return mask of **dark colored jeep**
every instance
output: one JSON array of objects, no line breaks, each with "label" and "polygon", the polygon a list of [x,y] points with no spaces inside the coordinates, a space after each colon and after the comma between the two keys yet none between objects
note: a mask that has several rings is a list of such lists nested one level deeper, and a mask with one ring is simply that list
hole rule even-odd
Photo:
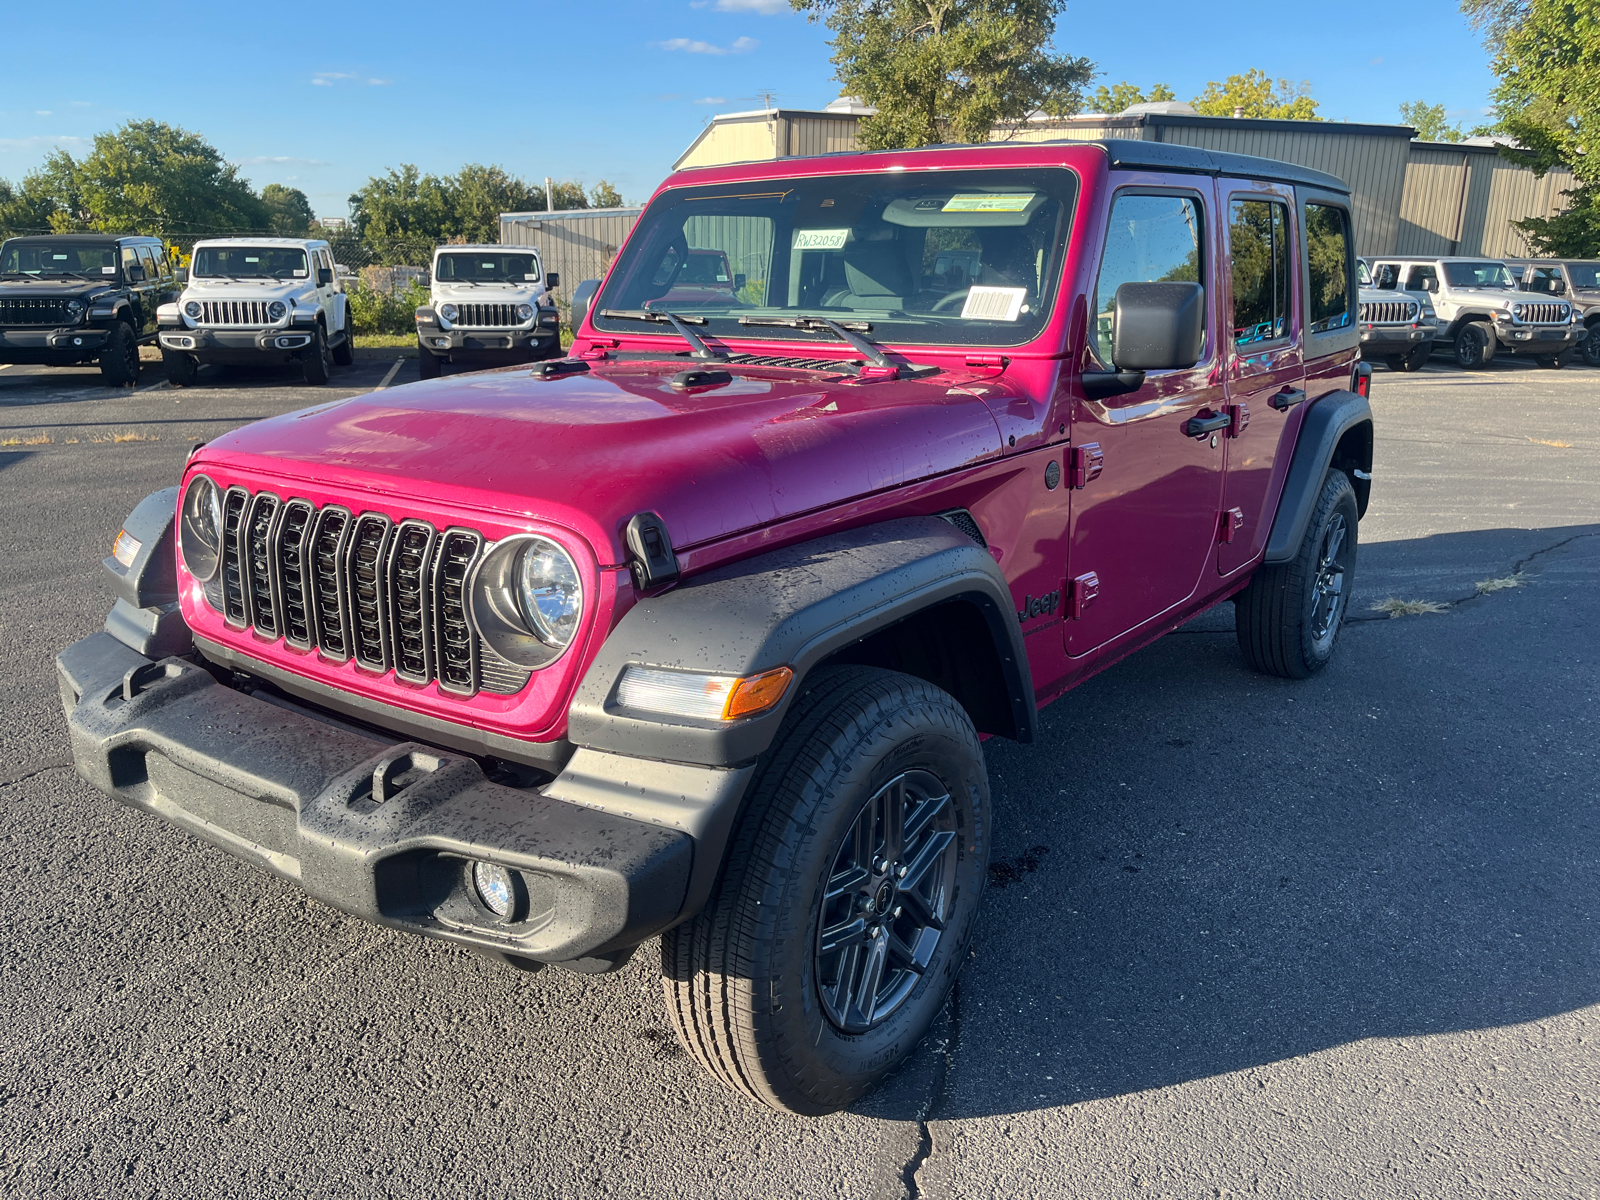
[{"label": "dark colored jeep", "polygon": [[[644,212],[579,326],[571,358],[407,385],[247,426],[196,450],[178,483],[135,508],[106,562],[117,599],[106,626],[57,658],[77,768],[94,785],[370,921],[463,944],[514,963],[604,972],[659,936],[667,1007],[686,1048],[730,1088],[778,1108],[815,1115],[850,1104],[913,1048],[949,994],[976,927],[995,823],[981,738],[1034,741],[1039,707],[1208,608],[1231,600],[1244,659],[1263,673],[1302,679],[1329,663],[1347,610],[1373,455],[1348,191],[1337,178],[1283,163],[1147,142],[933,147],[684,171],[667,180]],[[710,289],[697,275],[707,250],[741,287]]]},{"label": "dark colored jeep", "polygon": [[119,387],[137,381],[139,345],[155,340],[157,308],[175,298],[179,284],[161,241],[154,237],[95,234],[65,234],[17,237],[0,244],[0,362],[68,366],[97,361],[105,384]]}]

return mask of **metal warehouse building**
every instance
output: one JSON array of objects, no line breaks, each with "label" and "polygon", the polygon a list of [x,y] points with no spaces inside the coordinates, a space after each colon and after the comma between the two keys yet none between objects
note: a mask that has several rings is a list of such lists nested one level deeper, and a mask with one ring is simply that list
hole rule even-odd
[{"label": "metal warehouse building", "polygon": [[[1560,210],[1573,177],[1562,169],[1541,178],[1501,157],[1495,145],[1479,138],[1463,143],[1415,142],[1412,127],[1198,116],[1180,102],[1138,106],[1124,114],[1035,119],[996,132],[991,140],[1027,142],[1116,138],[1165,142],[1279,159],[1318,169],[1343,178],[1352,188],[1358,254],[1458,254],[1497,257],[1525,255],[1528,249],[1512,222],[1529,216],[1548,217]],[[873,111],[845,99],[821,111],[771,109],[715,116],[673,166],[679,169],[858,150],[857,122]],[[501,241],[539,246],[547,270],[559,271],[566,286],[603,275],[641,209],[633,208],[501,214]]]}]

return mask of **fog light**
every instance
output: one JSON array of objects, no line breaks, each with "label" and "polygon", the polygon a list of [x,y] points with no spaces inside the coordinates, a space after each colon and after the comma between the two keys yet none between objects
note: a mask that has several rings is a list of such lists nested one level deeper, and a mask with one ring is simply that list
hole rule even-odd
[{"label": "fog light", "polygon": [[434,339],[434,344],[438,347],[447,349],[450,343],[448,338],[441,337]]},{"label": "fog light", "polygon": [[80,337],[75,337],[73,340],[73,346],[82,346],[84,340]]},{"label": "fog light", "polygon": [[515,888],[511,873],[504,867],[484,861],[476,861],[473,867],[473,882],[480,902],[493,914],[503,919],[511,914],[515,900]]}]

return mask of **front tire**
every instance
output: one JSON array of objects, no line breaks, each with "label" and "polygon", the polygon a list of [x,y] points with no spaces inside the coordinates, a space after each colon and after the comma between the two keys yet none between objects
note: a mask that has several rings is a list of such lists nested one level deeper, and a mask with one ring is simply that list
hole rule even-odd
[{"label": "front tire", "polygon": [[138,346],[131,327],[120,321],[115,321],[109,329],[106,341],[98,357],[102,380],[105,385],[113,387],[123,387],[136,383],[139,372]]},{"label": "front tire", "polygon": [[1588,335],[1580,345],[1585,363],[1593,367],[1600,367],[1600,321],[1590,326]]},{"label": "front tire", "polygon": [[1492,329],[1483,322],[1473,321],[1463,325],[1456,335],[1454,343],[1454,352],[1457,365],[1464,370],[1477,370],[1487,366],[1494,358],[1495,338]]},{"label": "front tire", "polygon": [[164,370],[169,385],[176,387],[187,387],[193,385],[197,376],[199,364],[193,355],[181,352],[170,351],[163,349],[162,354]]},{"label": "front tire", "polygon": [[442,373],[441,360],[424,346],[419,337],[418,346],[418,375],[421,380],[438,379]]},{"label": "front tire", "polygon": [[1388,370],[1398,373],[1402,372],[1406,369],[1405,365],[1406,359],[1406,355],[1386,355],[1383,360]]},{"label": "front tire", "polygon": [[1432,343],[1428,342],[1415,346],[1403,357],[1400,369],[1405,372],[1412,373],[1419,371],[1426,365],[1432,353]]},{"label": "front tire", "polygon": [[354,333],[350,315],[347,307],[345,319],[346,327],[343,332],[342,339],[332,350],[333,363],[344,368],[350,366],[354,363]]},{"label": "front tire", "polygon": [[310,386],[323,386],[329,381],[331,374],[330,354],[326,334],[322,326],[318,324],[313,327],[311,344],[302,353],[302,363],[304,382]]},{"label": "front tire", "polygon": [[1348,477],[1341,469],[1329,470],[1295,558],[1288,562],[1264,564],[1235,600],[1236,637],[1245,659],[1256,671],[1285,678],[1306,679],[1329,663],[1347,612],[1354,582],[1359,518],[1355,494]]},{"label": "front tire", "polygon": [[663,981],[669,1013],[684,1047],[727,1087],[780,1111],[816,1116],[839,1110],[859,1098],[912,1051],[942,1007],[965,959],[988,866],[991,823],[989,790],[981,749],[969,717],[951,695],[919,679],[874,667],[838,667],[812,673],[760,770],[706,909],[662,937]]}]

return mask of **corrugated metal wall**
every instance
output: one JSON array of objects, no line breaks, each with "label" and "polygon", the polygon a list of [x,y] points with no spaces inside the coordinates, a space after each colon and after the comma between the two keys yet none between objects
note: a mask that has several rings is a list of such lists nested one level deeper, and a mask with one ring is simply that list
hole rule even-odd
[{"label": "corrugated metal wall", "polygon": [[749,161],[763,161],[781,157],[776,150],[781,140],[778,126],[781,122],[777,112],[752,116],[741,116],[731,120],[717,119],[703,131],[675,165],[676,169]]},{"label": "corrugated metal wall", "polygon": [[1412,143],[1395,253],[1415,255],[1453,254],[1501,257],[1528,254],[1527,243],[1511,222],[1529,217],[1549,217],[1560,211],[1566,202],[1562,193],[1573,185],[1570,171],[1552,171],[1541,180],[1488,147],[1465,147],[1434,143]]},{"label": "corrugated metal wall", "polygon": [[854,151],[860,148],[857,134],[858,118],[848,115],[835,116],[795,115],[786,118],[788,156],[805,156]]},{"label": "corrugated metal wall", "polygon": [[563,292],[570,295],[572,288],[582,280],[602,277],[642,209],[638,208],[557,211],[553,213],[530,213],[502,214],[500,218],[502,244],[537,246],[545,270],[559,271]]}]

